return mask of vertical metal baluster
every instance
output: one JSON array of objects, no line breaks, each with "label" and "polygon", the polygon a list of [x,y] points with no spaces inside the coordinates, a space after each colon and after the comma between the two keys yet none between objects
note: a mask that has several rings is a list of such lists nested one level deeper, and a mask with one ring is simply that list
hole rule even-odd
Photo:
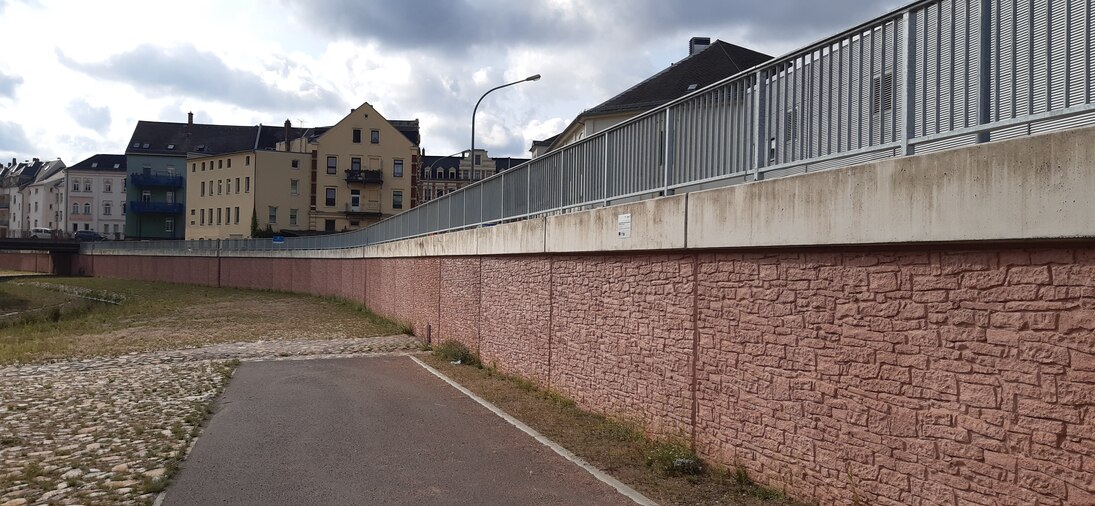
[{"label": "vertical metal baluster", "polygon": [[901,155],[906,156],[912,154],[910,142],[914,134],[915,112],[913,108],[915,104],[915,83],[914,79],[915,73],[915,43],[913,32],[915,23],[911,12],[907,12],[902,15],[904,52],[902,54],[902,65],[903,73],[901,97],[902,102],[902,119],[903,131],[901,137]]},{"label": "vertical metal baluster", "polygon": [[[990,77],[991,69],[991,14],[991,2],[983,0],[980,3],[980,29],[979,74],[979,84],[978,121],[981,126],[990,123],[991,89]],[[988,131],[978,132],[977,143],[989,142],[990,136]]]}]

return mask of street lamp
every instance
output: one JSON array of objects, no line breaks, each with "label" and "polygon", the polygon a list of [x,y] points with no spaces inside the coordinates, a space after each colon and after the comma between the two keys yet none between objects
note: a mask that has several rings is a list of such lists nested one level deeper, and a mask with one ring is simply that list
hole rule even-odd
[{"label": "street lamp", "polygon": [[540,73],[521,80],[512,82],[498,86],[489,90],[483,94],[477,102],[473,111],[471,126],[471,149],[470,153],[471,159],[471,169],[469,172],[469,182],[474,174],[474,170],[476,166],[475,159],[475,118],[479,105],[486,96],[492,92],[504,88],[525,82],[538,81],[541,77]]}]

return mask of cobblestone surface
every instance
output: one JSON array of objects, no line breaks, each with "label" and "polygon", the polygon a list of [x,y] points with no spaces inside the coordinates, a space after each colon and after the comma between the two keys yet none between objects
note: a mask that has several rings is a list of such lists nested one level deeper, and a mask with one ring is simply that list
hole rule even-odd
[{"label": "cobblestone surface", "polygon": [[232,360],[284,360],[417,351],[418,340],[407,335],[374,338],[306,341],[276,341],[222,344],[205,347],[38,364],[0,367],[0,505],[43,504],[150,504],[191,444],[213,401],[228,382]]}]

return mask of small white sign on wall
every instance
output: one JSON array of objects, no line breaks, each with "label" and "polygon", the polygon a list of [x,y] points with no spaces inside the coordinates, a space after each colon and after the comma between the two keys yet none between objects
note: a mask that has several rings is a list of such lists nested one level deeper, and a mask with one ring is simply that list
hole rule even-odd
[{"label": "small white sign on wall", "polygon": [[627,239],[631,237],[631,228],[632,224],[631,213],[623,214],[618,215],[617,234],[619,239]]}]

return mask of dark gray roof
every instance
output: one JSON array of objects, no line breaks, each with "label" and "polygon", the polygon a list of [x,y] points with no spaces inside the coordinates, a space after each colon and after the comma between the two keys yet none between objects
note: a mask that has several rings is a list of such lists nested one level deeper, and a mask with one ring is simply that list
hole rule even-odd
[{"label": "dark gray roof", "polygon": [[422,167],[427,168],[431,167],[435,169],[440,168],[448,169],[451,168],[458,168],[463,157],[455,156],[434,156],[426,155],[422,157]]},{"label": "dark gray roof", "polygon": [[533,140],[532,146],[549,146],[554,143],[557,138],[562,134],[560,133],[542,140]]},{"label": "dark gray roof", "polygon": [[76,164],[67,167],[72,170],[115,172],[126,172],[127,168],[127,159],[126,155],[112,154],[96,154]]},{"label": "dark gray roof", "polygon": [[495,167],[497,172],[508,170],[530,160],[527,158],[500,157],[502,158],[491,158],[495,163]]},{"label": "dark gray roof", "polygon": [[582,116],[597,115],[613,113],[645,111],[657,107],[691,92],[736,74],[771,59],[771,56],[743,47],[717,40],[709,47],[674,64],[662,71],[598,105],[583,112]]},{"label": "dark gray roof", "polygon": [[189,152],[209,154],[226,153],[255,149],[258,136],[258,126],[238,126],[139,121],[126,149],[126,155],[140,155],[144,154],[176,156],[184,157]]},{"label": "dark gray roof", "polygon": [[420,144],[420,139],[419,122],[416,118],[415,120],[389,120],[389,123],[399,131],[416,146]]}]

